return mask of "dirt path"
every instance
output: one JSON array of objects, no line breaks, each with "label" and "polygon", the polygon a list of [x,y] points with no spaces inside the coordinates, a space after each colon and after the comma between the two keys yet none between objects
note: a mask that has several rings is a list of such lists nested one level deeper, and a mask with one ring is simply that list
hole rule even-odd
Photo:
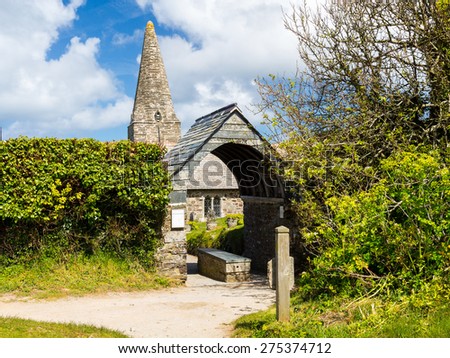
[{"label": "dirt path", "polygon": [[28,302],[10,301],[6,297],[0,298],[0,316],[13,316],[45,321],[82,323],[105,327],[121,331],[132,337],[162,338],[167,337],[175,338],[190,337],[194,338],[207,337],[228,337],[232,328],[231,323],[240,316],[267,308],[275,301],[275,292],[269,289],[264,279],[256,276],[250,282],[242,283],[223,283],[206,278],[195,273],[195,266],[192,256],[190,262],[188,266],[191,272],[185,286],[165,290],[134,293],[113,293],[105,295],[63,299],[55,301],[35,301]]}]

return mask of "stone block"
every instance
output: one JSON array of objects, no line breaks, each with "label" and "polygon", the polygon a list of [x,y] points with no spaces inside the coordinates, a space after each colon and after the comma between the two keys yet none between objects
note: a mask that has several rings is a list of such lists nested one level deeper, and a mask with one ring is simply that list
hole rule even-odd
[{"label": "stone block", "polygon": [[250,280],[251,259],[216,249],[200,248],[198,251],[198,269],[200,274],[219,281],[228,282],[240,282]]}]

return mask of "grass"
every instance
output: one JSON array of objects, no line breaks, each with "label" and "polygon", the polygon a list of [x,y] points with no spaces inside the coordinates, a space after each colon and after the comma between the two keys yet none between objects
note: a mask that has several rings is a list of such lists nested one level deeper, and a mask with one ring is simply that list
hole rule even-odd
[{"label": "grass", "polygon": [[245,316],[236,321],[234,335],[236,337],[246,337],[273,338],[277,337],[306,338],[440,338],[450,338],[450,306],[448,302],[437,304],[433,308],[415,307],[406,301],[393,301],[377,299],[363,299],[351,302],[346,299],[337,298],[327,301],[303,302],[299,303],[294,300],[291,309],[291,319],[289,323],[281,323],[276,321],[276,313],[275,308]]},{"label": "grass", "polygon": [[[243,250],[243,229],[244,231],[243,215],[235,214],[233,215],[229,215],[225,217],[216,219],[216,228],[207,231],[206,222],[190,222],[191,226],[191,231],[187,233],[187,241],[188,253],[196,255],[196,250],[200,247],[215,248],[241,255]],[[238,225],[228,229],[227,222],[228,217],[238,218]]]},{"label": "grass", "polygon": [[117,331],[111,330],[104,328],[99,328],[89,325],[67,324],[43,322],[14,318],[10,318],[0,317],[0,337],[5,338],[126,338],[127,336]]},{"label": "grass", "polygon": [[[0,294],[28,299],[55,299],[67,296],[80,296],[88,294],[99,294],[108,292],[148,290],[171,286],[176,283],[146,270],[136,263],[100,254],[100,255],[88,257],[80,255],[67,258],[63,261],[49,258],[39,258],[25,264],[16,264],[0,267]],[[85,325],[52,323],[12,318],[0,317],[0,338],[52,338],[56,337],[79,338],[126,337],[122,333],[102,328]]]},{"label": "grass", "polygon": [[155,289],[175,284],[168,279],[160,277],[154,273],[143,269],[140,265],[104,255],[100,255],[89,257],[78,255],[62,261],[46,258],[40,258],[26,264],[14,264],[0,268],[0,294],[6,294],[21,297],[27,297],[37,299],[51,299],[69,296],[80,296],[88,294],[96,294],[115,291],[133,291]]}]

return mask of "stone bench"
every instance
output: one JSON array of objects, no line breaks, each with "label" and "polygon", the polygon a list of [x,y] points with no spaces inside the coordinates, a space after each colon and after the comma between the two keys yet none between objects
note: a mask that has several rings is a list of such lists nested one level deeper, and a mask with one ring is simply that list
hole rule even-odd
[{"label": "stone bench", "polygon": [[206,248],[200,248],[198,251],[198,268],[199,274],[219,281],[228,282],[240,282],[250,280],[250,273],[251,259],[216,249]]}]

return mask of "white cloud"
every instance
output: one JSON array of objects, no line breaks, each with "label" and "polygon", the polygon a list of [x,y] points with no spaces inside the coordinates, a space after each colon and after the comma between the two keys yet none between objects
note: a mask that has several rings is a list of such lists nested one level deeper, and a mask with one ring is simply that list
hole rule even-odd
[{"label": "white cloud", "polygon": [[180,35],[164,36],[159,37],[161,50],[168,75],[176,111],[185,129],[196,118],[229,103],[237,102],[248,118],[257,121],[246,108],[252,108],[251,104],[258,102],[258,95],[253,82],[257,77],[275,73],[291,75],[295,72],[297,57],[297,44],[295,36],[284,28],[282,8],[290,12],[290,3],[283,0],[135,0],[142,9],[151,9],[159,24],[175,30]]},{"label": "white cloud", "polygon": [[[246,88],[241,85],[240,81],[235,81],[228,79],[224,79],[221,81],[216,82],[212,81],[204,81],[196,83],[195,82],[194,89],[196,96],[195,100],[191,102],[187,101],[179,102],[177,106],[177,114],[179,117],[183,116],[182,125],[182,130],[185,131],[192,125],[193,120],[202,115],[204,115],[220,108],[226,104],[237,103],[244,112],[247,108],[242,106],[248,106],[253,100],[253,95]],[[188,118],[189,117],[186,116],[193,114],[195,115]],[[248,114],[246,118],[250,118]]]},{"label": "white cloud", "polygon": [[140,29],[136,29],[133,33],[132,35],[125,34],[121,33],[117,33],[113,36],[112,43],[116,45],[124,45],[135,42],[142,39],[144,31]]},{"label": "white cloud", "polygon": [[151,3],[151,0],[136,0],[136,4],[143,10],[144,10],[149,7],[150,7]]},{"label": "white cloud", "polygon": [[96,38],[89,38],[83,41],[76,37],[72,38],[63,55],[56,59],[48,60],[47,55],[53,43],[57,41],[60,29],[71,25],[76,18],[77,8],[83,4],[84,0],[73,0],[67,6],[58,0],[2,0],[0,15],[0,51],[2,55],[0,59],[0,119],[4,137],[14,137],[19,135],[40,136],[70,136],[75,131],[105,128],[128,122],[132,106],[132,100],[120,92],[113,74],[102,68],[96,59],[101,41]]}]

